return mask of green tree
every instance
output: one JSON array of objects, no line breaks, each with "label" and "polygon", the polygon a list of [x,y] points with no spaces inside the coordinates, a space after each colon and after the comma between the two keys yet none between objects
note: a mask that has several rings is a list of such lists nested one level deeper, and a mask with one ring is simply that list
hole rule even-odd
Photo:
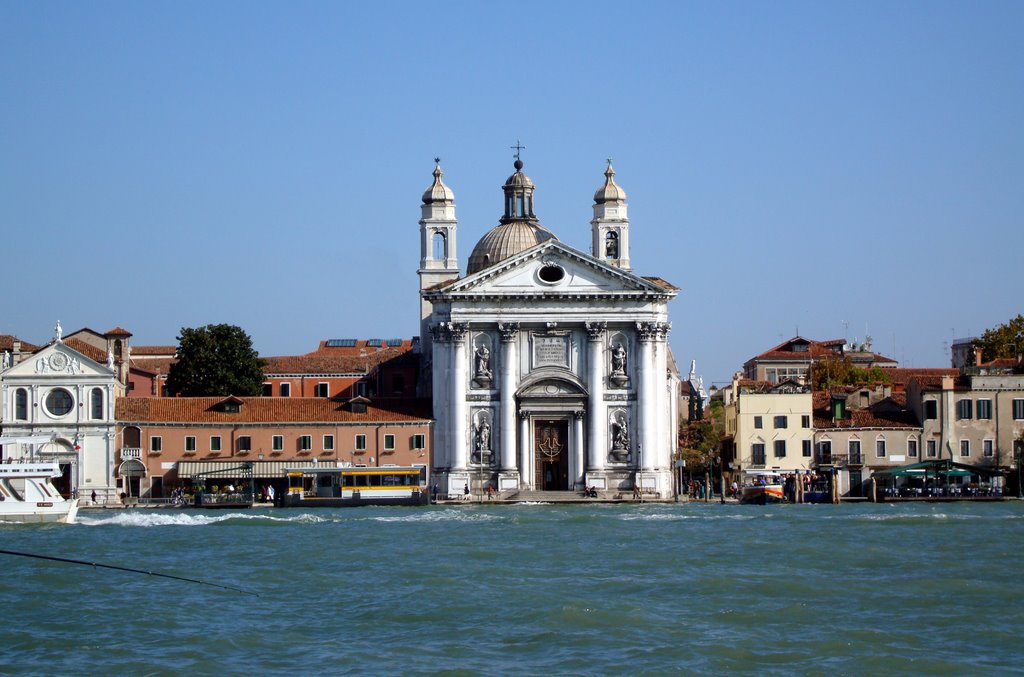
[{"label": "green tree", "polygon": [[[684,461],[692,474],[701,469],[704,471],[706,486],[710,487],[714,469],[720,458],[722,437],[724,433],[724,411],[721,401],[714,401],[709,408],[706,419],[698,421],[691,421],[680,429],[680,456]],[[709,497],[705,493],[705,501]]]},{"label": "green tree", "polygon": [[225,324],[210,325],[196,328],[182,328],[175,361],[169,369],[167,381],[168,390],[174,395],[187,396],[225,396],[229,395],[246,396],[259,395],[262,391],[266,361],[260,358],[252,345],[252,340],[246,332],[237,326]]},{"label": "green tree", "polygon": [[[1020,314],[1006,323],[985,331],[980,338],[974,339],[973,346],[982,349],[982,359],[986,362],[1001,358],[1015,358],[1024,353],[1024,314]],[[971,354],[968,358],[970,365],[974,365],[975,356]]]},{"label": "green tree", "polygon": [[885,369],[879,367],[859,368],[854,366],[849,356],[843,355],[829,355],[813,363],[811,368],[812,386],[814,390],[825,390],[831,386],[844,385],[857,385],[877,383],[890,383],[892,379],[891,375],[886,373]]}]

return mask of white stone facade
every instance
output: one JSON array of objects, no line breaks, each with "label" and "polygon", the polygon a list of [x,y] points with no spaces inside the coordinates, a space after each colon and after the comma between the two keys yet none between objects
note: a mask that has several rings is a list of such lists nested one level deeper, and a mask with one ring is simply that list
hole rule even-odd
[{"label": "white stone facade", "polygon": [[[475,492],[488,483],[500,490],[578,490],[590,486],[605,491],[631,490],[635,484],[651,495],[671,496],[671,465],[676,446],[678,408],[674,394],[678,382],[669,373],[667,334],[669,330],[668,303],[679,290],[661,280],[641,278],[599,255],[586,255],[552,238],[525,248],[465,277],[422,289],[421,295],[429,311],[429,334],[420,340],[431,347],[429,364],[435,421],[433,474],[442,492],[461,493],[467,485]],[[518,179],[520,162],[506,186],[525,185],[532,191],[528,178]],[[505,228],[517,218],[506,210]]]},{"label": "white stone facade", "polygon": [[116,448],[115,399],[121,394],[114,367],[98,363],[64,344],[58,336],[58,338],[21,362],[0,372],[0,391],[3,395],[0,422],[5,440],[18,438],[49,439],[45,442],[19,443],[12,441],[3,445],[4,461],[33,456],[37,459],[60,463],[64,477],[55,482],[63,492],[80,496],[88,505],[94,491],[98,503],[115,501],[117,492],[115,476],[118,472]]}]

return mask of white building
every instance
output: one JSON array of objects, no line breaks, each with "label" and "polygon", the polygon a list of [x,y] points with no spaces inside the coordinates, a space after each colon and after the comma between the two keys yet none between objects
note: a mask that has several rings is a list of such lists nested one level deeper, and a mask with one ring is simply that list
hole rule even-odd
[{"label": "white building", "polygon": [[62,493],[79,495],[88,502],[95,491],[97,503],[116,500],[115,472],[119,476],[131,474],[134,468],[115,468],[116,429],[115,420],[115,399],[123,393],[116,377],[113,355],[108,355],[108,364],[102,364],[71,348],[62,341],[59,322],[54,340],[12,367],[10,357],[5,352],[0,370],[2,449],[3,461],[30,457],[59,463],[64,473],[63,478],[55,482]]},{"label": "white building", "polygon": [[514,172],[504,184],[504,213],[497,226],[483,236],[469,256],[467,276],[459,278],[454,195],[436,166],[433,183],[423,196],[421,227],[421,343],[434,404],[435,430],[434,476],[442,492],[461,493],[466,486],[478,490],[488,482],[500,490],[577,490],[587,486],[607,491],[629,490],[636,485],[649,493],[666,497],[672,493],[671,464],[677,441],[679,376],[670,371],[668,303],[679,289],[659,278],[641,277],[632,272],[629,252],[630,236],[625,192],[616,184],[610,161],[602,185],[594,195],[591,253],[583,253],[566,245],[536,219],[533,201],[534,186],[517,158]]}]

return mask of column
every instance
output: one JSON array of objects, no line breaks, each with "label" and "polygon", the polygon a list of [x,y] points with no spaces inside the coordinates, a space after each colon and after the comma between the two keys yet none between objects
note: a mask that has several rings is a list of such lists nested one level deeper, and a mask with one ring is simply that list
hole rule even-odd
[{"label": "column", "polygon": [[[574,410],[574,424],[573,437],[574,441],[573,452],[573,465],[572,472],[573,484],[584,481],[584,461],[583,420],[586,413],[582,410]],[[574,489],[574,485],[569,488]]]},{"label": "column", "polygon": [[587,322],[586,326],[589,346],[589,372],[588,385],[589,389],[588,408],[588,445],[587,470],[599,471],[604,469],[607,456],[606,445],[608,437],[607,430],[608,426],[604,400],[605,371],[604,358],[604,339],[606,322]]},{"label": "column", "polygon": [[468,415],[467,410],[467,386],[466,323],[449,323],[448,328],[451,334],[453,362],[451,366],[452,376],[450,405],[451,409],[449,443],[451,450],[451,470],[466,470],[468,457],[467,436]]},{"label": "column", "polygon": [[432,324],[430,328],[433,346],[431,356],[431,392],[434,419],[440,424],[433,426],[433,462],[436,472],[452,466],[450,447],[448,441],[451,429],[452,411],[447,397],[450,392],[450,370],[447,361],[450,349],[448,334],[443,324]]},{"label": "column", "polygon": [[638,366],[638,400],[637,404],[640,429],[638,437],[640,457],[639,461],[640,469],[646,471],[654,468],[658,449],[657,422],[656,412],[657,398],[654,386],[655,382],[655,365],[653,344],[657,333],[655,323],[637,323],[637,329],[640,346],[640,362]]},{"label": "column", "polygon": [[533,480],[533,476],[531,467],[532,439],[529,433],[529,414],[525,411],[519,411],[520,429],[520,460],[519,465],[521,486],[532,488]]},{"label": "column", "polygon": [[669,397],[674,396],[668,392],[667,363],[667,334],[671,326],[668,322],[658,323],[654,348],[656,352],[655,363],[654,387],[657,394],[657,401],[656,416],[658,428],[658,452],[654,460],[654,466],[662,469],[671,467],[671,447],[672,423],[669,413]]},{"label": "column", "polygon": [[516,376],[518,369],[516,343],[519,328],[517,323],[499,323],[498,327],[502,346],[502,361],[500,379],[500,467],[502,471],[513,471],[516,467],[516,443],[515,402]]}]

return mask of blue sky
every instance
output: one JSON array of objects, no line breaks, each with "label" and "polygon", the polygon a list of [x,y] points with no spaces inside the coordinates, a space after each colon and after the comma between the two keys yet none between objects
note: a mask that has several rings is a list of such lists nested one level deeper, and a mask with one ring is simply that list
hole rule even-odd
[{"label": "blue sky", "polygon": [[638,274],[664,277],[683,289],[672,305],[672,346],[683,369],[695,358],[706,382],[724,382],[747,358],[797,333],[814,339],[874,337],[875,348],[910,366],[946,366],[949,341],[1001,323],[1022,311],[1021,245],[1024,198],[1024,2],[461,3],[13,2],[0,3],[0,208],[5,269],[0,331],[44,343],[58,317],[66,329],[126,327],[137,344],[172,344],[181,327],[226,322],[243,326],[263,354],[307,353],[323,338],[412,336],[418,329],[419,200],[438,154],[458,203],[460,263],[501,214],[501,185],[512,169],[511,145],[522,139],[525,170],[537,184],[536,213],[566,244],[589,251],[592,195],[611,156],[630,203],[633,266]]}]

